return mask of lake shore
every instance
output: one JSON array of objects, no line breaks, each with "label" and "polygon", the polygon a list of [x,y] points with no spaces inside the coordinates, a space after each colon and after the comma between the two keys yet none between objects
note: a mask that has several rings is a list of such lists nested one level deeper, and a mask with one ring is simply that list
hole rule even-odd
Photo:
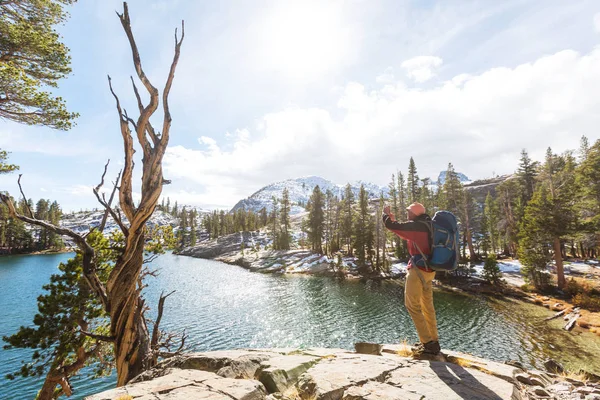
[{"label": "lake shore", "polygon": [[65,248],[60,250],[52,249],[42,250],[29,252],[25,252],[21,253],[22,252],[8,253],[0,253],[0,257],[11,256],[34,255],[43,255],[62,254],[72,252],[75,250],[69,248]]},{"label": "lake shore", "polygon": [[183,354],[163,361],[157,367],[138,376],[127,385],[90,396],[85,400],[103,400],[121,398],[153,398],[186,399],[190,398],[273,400],[326,399],[330,400],[451,398],[474,399],[478,398],[520,400],[546,398],[579,399],[583,395],[600,395],[600,383],[592,376],[576,378],[564,373],[562,366],[550,360],[545,364],[547,371],[526,370],[516,361],[496,362],[462,353],[446,350],[437,355],[414,355],[406,344],[381,345],[374,343],[355,343],[355,351],[332,348],[285,349],[275,348],[230,350]]},{"label": "lake shore", "polygon": [[[174,253],[180,255],[213,260],[239,266],[254,272],[277,274],[301,274],[336,277],[346,279],[364,279],[373,280],[402,279],[405,275],[405,265],[394,264],[389,273],[369,274],[362,274],[359,270],[355,259],[351,257],[332,258],[303,249],[281,250],[269,250],[265,236],[252,232],[240,232],[212,240],[208,240]],[[592,312],[579,309],[564,299],[541,295],[524,291],[520,287],[524,283],[519,271],[510,270],[502,273],[503,279],[501,285],[493,285],[476,276],[467,276],[436,281],[436,287],[443,290],[468,293],[490,297],[511,297],[547,308],[552,311],[564,313],[557,316],[564,318],[567,324],[574,319],[571,329],[575,326],[600,335],[600,312]]]}]

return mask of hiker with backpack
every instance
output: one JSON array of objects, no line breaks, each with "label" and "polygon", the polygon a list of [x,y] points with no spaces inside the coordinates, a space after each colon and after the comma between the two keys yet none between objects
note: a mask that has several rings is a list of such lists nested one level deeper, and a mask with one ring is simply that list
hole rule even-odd
[{"label": "hiker with backpack", "polygon": [[397,222],[388,205],[383,210],[383,222],[385,227],[406,241],[410,257],[408,264],[405,288],[405,305],[415,325],[420,342],[412,348],[413,352],[437,355],[440,351],[438,331],[433,299],[432,283],[436,270],[451,270],[455,268],[457,263],[458,230],[455,216],[448,211],[438,211],[432,219],[426,212],[425,208],[422,204],[414,202],[407,209],[407,222]]}]

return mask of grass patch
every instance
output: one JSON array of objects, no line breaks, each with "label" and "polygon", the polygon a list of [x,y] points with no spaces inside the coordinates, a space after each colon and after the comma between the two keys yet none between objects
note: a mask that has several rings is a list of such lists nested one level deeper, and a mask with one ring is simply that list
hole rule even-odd
[{"label": "grass patch", "polygon": [[122,395],[118,396],[115,400],[133,400],[134,398],[130,395]]},{"label": "grass patch", "polygon": [[402,357],[410,357],[413,355],[413,351],[411,350],[411,346],[409,346],[407,340],[405,339],[400,343],[400,347],[396,352],[396,354]]},{"label": "grass patch", "polygon": [[561,373],[558,375],[564,379],[570,379],[582,382],[585,384],[587,384],[589,380],[589,376],[583,371],[576,372],[570,371],[566,371]]}]

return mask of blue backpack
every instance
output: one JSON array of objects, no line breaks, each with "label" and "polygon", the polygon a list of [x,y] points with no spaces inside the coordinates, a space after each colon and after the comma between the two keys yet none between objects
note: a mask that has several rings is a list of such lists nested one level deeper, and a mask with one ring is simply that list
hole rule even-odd
[{"label": "blue backpack", "polygon": [[427,259],[426,265],[434,271],[451,271],[457,268],[459,251],[459,234],[457,220],[455,216],[450,211],[437,211],[430,222],[423,221],[430,229],[432,241],[431,246],[431,252],[429,257],[423,257]]}]

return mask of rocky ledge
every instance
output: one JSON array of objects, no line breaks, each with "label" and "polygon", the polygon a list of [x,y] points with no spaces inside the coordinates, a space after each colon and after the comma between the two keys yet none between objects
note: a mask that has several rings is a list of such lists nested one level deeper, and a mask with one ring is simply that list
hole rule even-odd
[{"label": "rocky ledge", "polygon": [[[262,233],[254,232],[241,232],[224,236],[217,239],[204,241],[194,246],[185,248],[175,254],[213,260],[240,266],[255,272],[272,273],[295,273],[317,275],[335,275],[340,273],[336,269],[335,260],[319,254],[314,253],[309,250],[298,249],[290,250],[268,250],[268,237]],[[342,269],[350,276],[358,276],[358,270],[353,258],[342,258],[341,263]]]},{"label": "rocky ledge", "polygon": [[153,369],[139,376],[125,386],[87,397],[86,400],[176,400],[180,399],[251,400],[269,399],[292,400],[321,399],[326,400],[445,399],[600,399],[600,385],[581,381],[548,372],[523,370],[517,363],[505,364],[451,351],[444,351],[441,355],[428,359],[410,357],[405,346],[398,345],[357,344],[355,353],[342,349],[269,349],[221,351],[187,354],[166,360]]}]

